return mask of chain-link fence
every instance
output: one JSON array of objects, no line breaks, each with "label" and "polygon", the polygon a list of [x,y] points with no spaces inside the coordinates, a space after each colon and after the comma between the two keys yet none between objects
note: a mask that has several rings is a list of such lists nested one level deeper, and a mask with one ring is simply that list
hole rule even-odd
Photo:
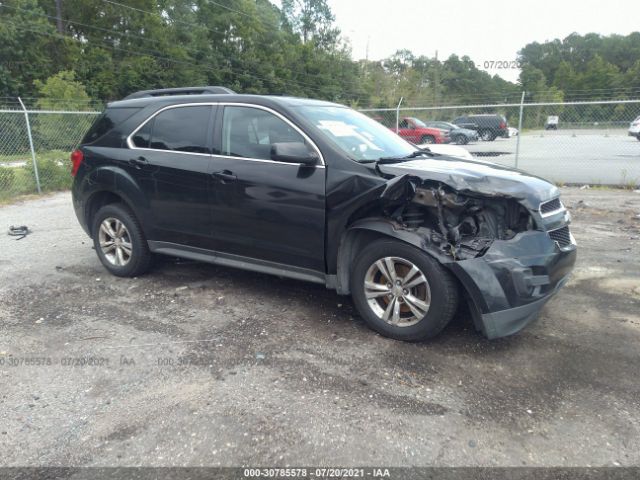
[{"label": "chain-link fence", "polygon": [[93,111],[31,110],[25,107],[20,109],[10,108],[0,110],[0,202],[19,195],[64,190],[70,187],[71,181],[69,155],[100,112]]},{"label": "chain-link fence", "polygon": [[[640,183],[640,100],[507,104],[369,109],[361,110],[393,130],[397,128],[401,136],[417,144],[444,142],[458,144],[476,158],[522,169],[560,184],[569,183],[611,185],[637,187]],[[69,155],[98,115],[99,111],[53,110],[11,107],[0,109],[0,201],[20,195],[67,189],[71,183]],[[426,128],[437,129],[430,133]]]},{"label": "chain-link fence", "polygon": [[[522,169],[560,184],[592,184],[637,187],[640,183],[640,100],[620,100],[616,101],[528,103],[425,107],[410,107],[361,110],[393,130],[397,129],[400,135],[416,144],[424,144],[445,142],[459,145],[476,158]],[[431,127],[445,133],[430,132]]]}]

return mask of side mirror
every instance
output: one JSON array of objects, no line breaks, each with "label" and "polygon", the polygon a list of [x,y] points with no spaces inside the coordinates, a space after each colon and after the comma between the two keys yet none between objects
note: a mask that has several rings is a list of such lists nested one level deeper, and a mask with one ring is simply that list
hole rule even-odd
[{"label": "side mirror", "polygon": [[292,163],[299,163],[305,165],[316,165],[319,159],[317,154],[309,149],[304,143],[298,142],[288,142],[286,143],[273,143],[271,146],[271,159],[277,161]]}]

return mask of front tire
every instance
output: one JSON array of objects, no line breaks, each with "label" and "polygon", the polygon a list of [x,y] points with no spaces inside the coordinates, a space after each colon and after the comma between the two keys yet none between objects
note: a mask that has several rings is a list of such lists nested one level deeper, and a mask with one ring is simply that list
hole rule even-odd
[{"label": "front tire", "polygon": [[458,291],[456,283],[448,271],[426,253],[410,245],[394,240],[377,240],[364,248],[352,265],[350,280],[350,286],[355,306],[370,328],[389,338],[406,341],[420,341],[434,337],[442,331],[454,315],[458,302]]},{"label": "front tire", "polygon": [[111,274],[122,277],[133,277],[143,274],[150,268],[152,257],[143,231],[135,215],[125,206],[121,204],[109,204],[99,209],[93,220],[92,235],[95,249],[102,264]]},{"label": "front tire", "polygon": [[435,144],[435,139],[433,136],[429,135],[426,135],[421,138],[421,143],[424,144]]},{"label": "front tire", "polygon": [[457,145],[466,145],[468,142],[468,137],[467,137],[464,135],[456,135],[454,140]]}]

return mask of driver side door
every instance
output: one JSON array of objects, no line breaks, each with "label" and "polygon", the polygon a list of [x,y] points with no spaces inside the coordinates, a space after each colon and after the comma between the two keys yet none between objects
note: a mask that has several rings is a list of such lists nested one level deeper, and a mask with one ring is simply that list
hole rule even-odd
[{"label": "driver side door", "polygon": [[[301,130],[280,114],[266,107],[228,104],[219,108],[214,139],[214,154],[212,158],[211,210],[214,240],[219,251],[266,262],[271,267],[278,264],[325,273],[324,253],[325,249],[325,168],[319,150]],[[316,165],[276,161],[271,158],[271,144],[288,142],[303,143],[316,152],[320,158]]]}]

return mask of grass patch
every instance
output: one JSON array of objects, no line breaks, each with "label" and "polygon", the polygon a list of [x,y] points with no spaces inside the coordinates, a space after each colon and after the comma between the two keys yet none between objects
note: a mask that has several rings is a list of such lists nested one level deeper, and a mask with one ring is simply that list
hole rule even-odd
[{"label": "grass patch", "polygon": [[[26,162],[25,166],[0,166],[0,203],[7,203],[12,199],[22,196],[37,193],[35,172],[30,154],[20,155],[0,156],[0,161],[9,163]],[[37,154],[38,174],[42,192],[49,192],[66,190],[70,188],[72,181],[70,173],[70,163],[68,159],[68,152],[55,150]]]}]

